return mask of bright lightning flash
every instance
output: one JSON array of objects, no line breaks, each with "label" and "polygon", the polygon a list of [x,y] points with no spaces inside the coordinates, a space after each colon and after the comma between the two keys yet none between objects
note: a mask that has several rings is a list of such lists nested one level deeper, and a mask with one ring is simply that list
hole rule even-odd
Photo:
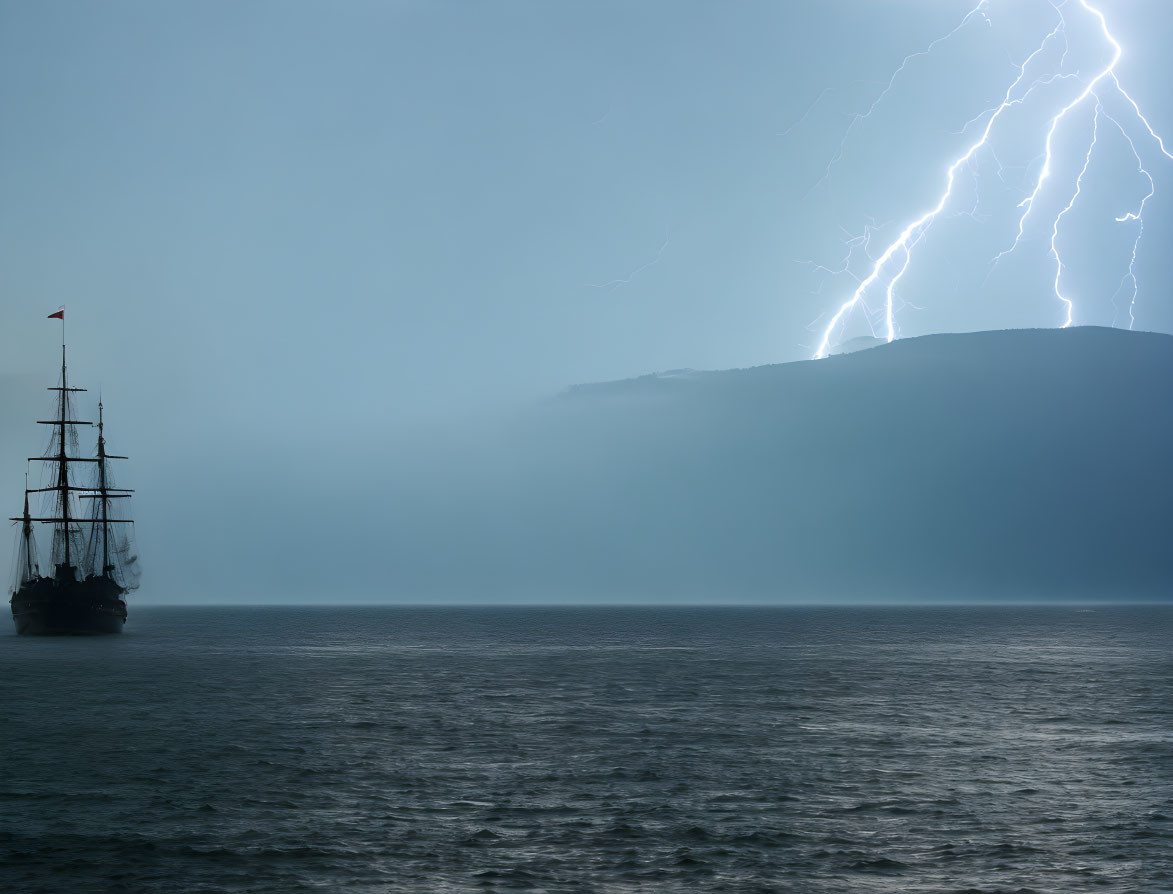
[{"label": "bright lightning flash", "polygon": [[[1019,67],[1000,104],[967,123],[966,129],[986,119],[979,137],[947,167],[944,188],[935,205],[908,224],[878,257],[873,258],[869,274],[857,281],[857,288],[826,324],[814,357],[827,357],[848,316],[860,305],[867,309],[866,297],[873,288],[882,288],[884,299],[884,335],[889,343],[897,337],[896,288],[909,269],[914,251],[951,202],[960,170],[970,164],[985,149],[1002,170],[990,142],[996,126],[1007,111],[1026,102],[1037,88],[1077,77],[1064,71],[1070,48],[1064,7],[1076,2],[1086,16],[1093,17],[1110,52],[1110,61],[1082,86],[1082,90],[1044,125],[1042,164],[1031,192],[1019,203],[1022,210],[1013,243],[992,260],[991,266],[1018,248],[1022,242],[1029,218],[1054,169],[1054,138],[1069,116],[1091,99],[1095,102],[1091,136],[1081,169],[1073,184],[1071,198],[1052,221],[1048,254],[1055,265],[1054,294],[1064,307],[1064,328],[1075,321],[1075,302],[1063,293],[1065,266],[1059,247],[1061,223],[1078,200],[1099,139],[1101,120],[1107,119],[1122,133],[1135,157],[1139,174],[1148,180],[1149,191],[1135,210],[1117,218],[1118,223],[1135,223],[1137,228],[1130,264],[1123,282],[1130,284],[1129,329],[1134,324],[1137,293],[1136,260],[1144,230],[1144,210],[1155,193],[1155,184],[1128,129],[1103,109],[1102,90],[1111,89],[1127,102],[1136,120],[1167,159],[1173,158],[1135,101],[1121,86],[1116,71],[1124,50],[1111,32],[1105,15],[1088,0],[1050,0],[1059,21]],[[988,0],[981,0],[954,29],[921,52],[907,57],[865,114],[854,116],[843,141],[859,121],[870,116],[892,89],[898,76],[914,57],[925,55],[941,42],[952,37],[977,16],[988,21]],[[1058,41],[1064,49],[1057,71],[1031,75],[1036,62]],[[823,175],[825,179],[843,155],[843,144]]]}]

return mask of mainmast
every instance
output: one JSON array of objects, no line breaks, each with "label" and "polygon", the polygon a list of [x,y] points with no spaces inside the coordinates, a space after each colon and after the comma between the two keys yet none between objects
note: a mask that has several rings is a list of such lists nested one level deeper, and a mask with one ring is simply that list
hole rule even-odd
[{"label": "mainmast", "polygon": [[68,397],[66,374],[66,348],[64,342],[64,324],[63,327],[61,391],[59,401],[59,440],[58,469],[59,513],[63,523],[64,539],[64,564],[67,575],[71,569],[69,518],[69,489],[68,466],[66,447],[66,434]]},{"label": "mainmast", "polygon": [[57,482],[52,487],[34,490],[56,491],[58,512],[53,519],[30,519],[36,521],[52,522],[63,537],[63,569],[65,574],[72,575],[73,561],[72,557],[71,526],[76,520],[71,517],[70,491],[82,489],[70,486],[69,475],[69,463],[80,459],[68,456],[67,447],[69,440],[67,434],[72,425],[91,425],[91,422],[68,418],[70,406],[69,393],[82,392],[87,389],[69,387],[67,379],[66,350],[63,327],[61,378],[60,386],[48,388],[59,393],[57,420],[38,420],[39,424],[54,425],[57,429],[57,450],[55,455],[42,457],[57,464]]}]

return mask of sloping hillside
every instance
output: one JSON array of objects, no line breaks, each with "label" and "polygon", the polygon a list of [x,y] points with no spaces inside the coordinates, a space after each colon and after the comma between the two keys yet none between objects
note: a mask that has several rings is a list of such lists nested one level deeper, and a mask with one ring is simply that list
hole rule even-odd
[{"label": "sloping hillside", "polygon": [[732,371],[654,376],[575,388],[533,417],[513,445],[507,518],[528,558],[513,567],[517,580],[565,590],[653,599],[775,600],[884,599],[1162,598],[1173,589],[1173,336],[1096,328],[993,332],[923,337],[825,360]]}]

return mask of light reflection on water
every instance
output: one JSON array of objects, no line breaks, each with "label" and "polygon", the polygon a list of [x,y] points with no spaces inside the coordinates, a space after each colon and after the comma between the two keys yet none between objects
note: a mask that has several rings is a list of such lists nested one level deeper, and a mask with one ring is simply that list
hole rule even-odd
[{"label": "light reflection on water", "polygon": [[1144,891],[1173,889],[1173,610],[1167,609],[515,609],[132,609],[130,632],[122,638],[53,640],[0,637],[4,761],[0,763],[0,889],[19,891],[455,891],[502,888],[560,891]]}]

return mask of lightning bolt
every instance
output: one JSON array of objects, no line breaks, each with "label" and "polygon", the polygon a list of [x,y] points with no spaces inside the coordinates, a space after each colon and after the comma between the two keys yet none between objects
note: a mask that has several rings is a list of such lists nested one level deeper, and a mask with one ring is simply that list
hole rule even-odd
[{"label": "lightning bolt", "polygon": [[1064,266],[1057,245],[1059,231],[1062,220],[1073,208],[1081,193],[1083,180],[1090,166],[1093,154],[1098,141],[1099,124],[1103,106],[1097,104],[1093,120],[1093,134],[1085,158],[1083,166],[1076,180],[1075,189],[1071,199],[1055,218],[1052,229],[1050,253],[1056,265],[1056,273],[1054,283],[1055,296],[1066,306],[1066,319],[1062,328],[1067,328],[1073,322],[1074,302],[1062,294],[1061,282]]},{"label": "lightning bolt", "polygon": [[[991,131],[1003,113],[1016,103],[1011,97],[1022,82],[1031,63],[1046,50],[1048,44],[1062,31],[1062,21],[1044,40],[1040,46],[1019,67],[1017,77],[1007,90],[1000,105],[990,115],[980,138],[948,168],[945,189],[934,207],[907,226],[876,262],[870,274],[860,284],[853,295],[834,315],[826,329],[816,352],[816,359],[826,357],[830,349],[830,341],[842,318],[861,301],[868,288],[880,278],[886,265],[899,252],[903,252],[903,263],[896,272],[894,280],[902,279],[911,261],[912,249],[920,240],[924,232],[944,209],[952,195],[958,170],[970,161],[977,152],[988,143]],[[889,287],[886,311],[887,337],[889,342],[895,339],[895,324],[892,303],[893,287]]]},{"label": "lightning bolt", "polygon": [[[1105,38],[1113,46],[1113,55],[1110,64],[1097,75],[1074,100],[1062,109],[1051,121],[1047,132],[1044,149],[1044,162],[1032,192],[1018,207],[1025,209],[1019,221],[1018,231],[1013,244],[994,258],[994,264],[1015,250],[1023,238],[1026,222],[1043,187],[1052,172],[1054,136],[1060,124],[1072,110],[1093,94],[1096,86],[1101,80],[1112,75],[1122,55],[1122,48],[1109,32],[1104,15],[1093,7],[1085,0],[1079,0],[1082,6],[1098,18]],[[1068,319],[1064,325],[1070,325],[1072,307],[1068,302]]]},{"label": "lightning bolt", "polygon": [[[822,177],[808,190],[808,194],[829,178],[835,166],[843,158],[848,140],[857,125],[862,121],[869,119],[894,88],[896,81],[914,59],[929,55],[940,44],[948,40],[964,29],[976,17],[981,17],[988,23],[987,9],[989,0],[980,0],[977,4],[961,21],[953,30],[931,42],[925,49],[908,55],[892,75],[883,89],[865,112],[853,115],[843,136],[836,154],[829,162]],[[826,90],[819,98],[826,94]]]},{"label": "lightning bolt", "polygon": [[1149,187],[1148,193],[1141,199],[1137,210],[1116,218],[1116,222],[1121,223],[1132,221],[1137,222],[1137,231],[1132,248],[1128,270],[1123,280],[1131,282],[1131,293],[1129,303],[1129,330],[1135,326],[1135,306],[1138,293],[1138,284],[1135,271],[1137,257],[1141,240],[1144,234],[1144,211],[1148,202],[1155,194],[1155,181],[1147,170],[1132,138],[1121,124],[1112,115],[1104,115],[1113,123],[1127,142],[1136,161],[1138,173],[1147,179]]},{"label": "lightning bolt", "polygon": [[[1137,297],[1136,260],[1144,230],[1143,213],[1155,193],[1155,183],[1125,126],[1103,109],[1101,92],[1109,84],[1129,106],[1138,122],[1168,160],[1173,157],[1134,99],[1122,88],[1116,72],[1124,51],[1110,30],[1105,16],[1090,0],[1049,0],[1059,20],[1034,51],[1018,66],[1016,75],[997,106],[986,110],[965,124],[962,134],[984,119],[981,134],[946,168],[944,188],[935,204],[906,226],[875,260],[867,276],[857,280],[857,288],[829,319],[815,353],[816,359],[826,357],[848,315],[861,304],[867,310],[866,297],[873,287],[883,287],[885,336],[890,343],[897,337],[896,288],[909,270],[915,250],[952,200],[960,170],[968,165],[976,178],[975,159],[984,149],[997,166],[1000,179],[1004,170],[992,146],[992,133],[1009,108],[1023,105],[1038,89],[1062,81],[1079,80],[1083,88],[1045,123],[1041,164],[1031,190],[1018,206],[1021,212],[1012,244],[992,258],[991,268],[1022,244],[1032,212],[1054,171],[1056,135],[1073,112],[1093,97],[1095,102],[1091,139],[1069,200],[1052,221],[1048,255],[1055,265],[1054,291],[1065,310],[1064,328],[1075,320],[1075,303],[1063,292],[1066,267],[1059,249],[1061,223],[1079,198],[1098,142],[1101,119],[1106,119],[1119,129],[1133,150],[1139,173],[1148,179],[1150,189],[1135,211],[1116,219],[1119,223],[1136,222],[1137,228],[1130,264],[1123,281],[1131,284],[1130,327],[1135,323],[1134,311]],[[1109,62],[1088,81],[1065,71],[1071,50],[1064,7],[1074,2],[1097,23],[1099,32],[1111,53]],[[870,116],[892,89],[909,62],[955,34],[979,14],[989,23],[986,1],[973,8],[957,27],[931,44],[927,50],[906,57],[868,112],[853,118],[840,149],[827,168],[827,176],[843,155],[847,137],[859,121]],[[1060,41],[1063,48],[1057,71],[1039,74],[1023,89],[1035,61]]]},{"label": "lightning bolt", "polygon": [[1151,138],[1157,143],[1162,154],[1168,159],[1173,160],[1173,155],[1167,150],[1161,137],[1155,132],[1145,116],[1142,113],[1137,103],[1123,88],[1120,84],[1118,78],[1113,74],[1112,78],[1115,86],[1120,95],[1130,104],[1136,115],[1146,129]]},{"label": "lightning bolt", "polygon": [[[1136,221],[1138,225],[1130,259],[1129,270],[1125,277],[1132,282],[1132,292],[1129,305],[1130,331],[1135,326],[1135,308],[1138,290],[1135,268],[1140,242],[1144,233],[1144,224],[1143,213],[1148,202],[1155,194],[1155,183],[1150,173],[1145,167],[1143,161],[1136,148],[1134,141],[1115,119],[1111,119],[1127,140],[1137,162],[1139,172],[1149,182],[1149,191],[1140,203],[1138,210],[1116,219],[1120,222]],[[1167,149],[1162,139],[1154,130],[1134,99],[1122,87],[1114,73],[1112,79],[1117,92],[1130,106],[1150,137],[1164,157],[1173,161],[1173,155]]]},{"label": "lightning bolt", "polygon": [[624,285],[629,285],[639,274],[658,263],[661,259],[669,243],[669,239],[666,235],[655,256],[629,273],[626,277],[614,279],[603,283],[586,283],[585,285],[590,288],[614,290]]}]

